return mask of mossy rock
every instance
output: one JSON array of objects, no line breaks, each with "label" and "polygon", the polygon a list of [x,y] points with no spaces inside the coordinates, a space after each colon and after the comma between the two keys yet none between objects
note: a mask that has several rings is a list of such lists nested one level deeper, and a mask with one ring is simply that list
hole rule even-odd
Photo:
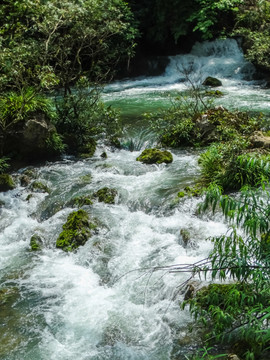
[{"label": "mossy rock", "polygon": [[50,193],[50,190],[43,182],[39,181],[34,181],[31,185],[31,190],[34,192],[39,192],[46,193],[44,192]]},{"label": "mossy rock", "polygon": [[210,76],[206,78],[202,84],[203,85],[205,86],[216,87],[222,86],[222,82],[218,79],[213,77],[210,77]]},{"label": "mossy rock", "polygon": [[181,191],[177,193],[177,197],[180,198],[182,198],[186,196],[186,193],[183,191]]},{"label": "mossy rock", "polygon": [[190,230],[188,230],[184,228],[183,227],[180,231],[180,234],[182,238],[184,246],[186,247],[190,241],[191,239],[191,235],[189,231]]},{"label": "mossy rock", "polygon": [[40,236],[36,234],[35,234],[31,237],[30,242],[30,246],[32,251],[37,251],[41,250],[43,243],[43,242]]},{"label": "mossy rock", "polygon": [[15,187],[15,185],[12,176],[8,174],[0,174],[0,192],[3,192],[14,189]]},{"label": "mossy rock", "polygon": [[224,96],[224,93],[218,90],[209,90],[205,92],[205,96],[216,97],[220,97]]},{"label": "mossy rock", "polygon": [[29,176],[28,178],[28,176],[24,174],[19,177],[19,178],[21,186],[26,187],[30,184],[31,180]]},{"label": "mossy rock", "polygon": [[98,191],[93,194],[93,197],[98,199],[99,202],[103,202],[107,204],[114,204],[115,202],[115,198],[117,194],[117,192],[115,189],[111,189],[107,187],[105,187],[98,190]]},{"label": "mossy rock", "polygon": [[187,195],[194,197],[200,197],[198,196],[202,195],[203,190],[199,186],[189,187],[191,186],[186,186],[184,189]]},{"label": "mossy rock", "polygon": [[102,157],[100,158],[107,159],[108,157],[108,156],[106,152],[103,152],[100,156]]},{"label": "mossy rock", "polygon": [[65,251],[70,251],[74,250],[80,246],[84,245],[91,236],[92,235],[91,230],[96,228],[95,224],[91,223],[89,217],[88,213],[85,211],[80,209],[80,210],[72,212],[68,217],[66,222],[63,226],[63,230],[60,234],[56,242],[56,247],[61,249]]},{"label": "mossy rock", "polygon": [[165,163],[167,164],[172,162],[173,160],[173,158],[172,154],[168,151],[162,151],[158,149],[154,148],[155,149],[145,149],[142,153],[136,160],[146,164],[158,164]]},{"label": "mossy rock", "polygon": [[81,207],[85,205],[92,205],[93,203],[90,197],[91,196],[83,195],[82,196],[78,196],[70,200],[67,204],[67,206],[76,207]]}]

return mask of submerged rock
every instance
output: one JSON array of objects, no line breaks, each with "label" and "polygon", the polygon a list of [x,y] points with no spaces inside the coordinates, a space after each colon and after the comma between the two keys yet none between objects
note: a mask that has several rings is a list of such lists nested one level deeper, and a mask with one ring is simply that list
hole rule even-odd
[{"label": "submerged rock", "polygon": [[80,196],[78,196],[72,199],[66,204],[67,206],[76,207],[81,207],[85,205],[92,205],[93,203],[90,196],[84,195]]},{"label": "submerged rock", "polygon": [[91,231],[97,227],[92,223],[90,221],[89,216],[87,212],[83,210],[79,210],[71,213],[68,217],[66,222],[63,226],[63,230],[60,234],[56,242],[56,247],[61,249],[65,251],[70,251],[74,250],[80,246],[84,245],[91,235],[92,235]]},{"label": "submerged rock", "polygon": [[95,193],[93,194],[93,198],[97,198],[99,202],[103,202],[107,204],[114,204],[115,202],[115,198],[117,194],[117,192],[115,189],[111,189],[107,187],[105,187],[100,189]]},{"label": "submerged rock", "polygon": [[31,190],[35,192],[41,192],[46,193],[44,192],[50,193],[50,190],[47,185],[40,181],[34,181],[31,185]]},{"label": "submerged rock", "polygon": [[218,79],[213,77],[210,77],[210,76],[206,78],[202,84],[203,85],[205,86],[216,87],[222,86],[222,82]]},{"label": "submerged rock", "polygon": [[158,149],[154,148],[152,149],[145,149],[142,153],[136,160],[142,162],[146,164],[158,164],[165,163],[167,164],[172,162],[173,161],[173,157],[171,153],[168,151],[162,151]]},{"label": "submerged rock", "polygon": [[0,192],[3,192],[14,189],[15,187],[15,185],[12,176],[8,174],[0,174]]}]

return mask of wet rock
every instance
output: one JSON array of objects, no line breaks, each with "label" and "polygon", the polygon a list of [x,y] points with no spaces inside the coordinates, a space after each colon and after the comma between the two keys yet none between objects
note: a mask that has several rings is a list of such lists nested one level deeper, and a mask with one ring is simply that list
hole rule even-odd
[{"label": "wet rock", "polygon": [[35,114],[35,116],[31,119],[26,122],[22,132],[22,143],[20,147],[24,156],[31,157],[31,159],[46,158],[48,157],[48,142],[51,138],[56,132],[56,128],[50,122],[47,118],[45,114],[39,113],[41,114]]},{"label": "wet rock", "polygon": [[117,192],[115,189],[111,189],[107,187],[105,187],[98,190],[98,191],[93,194],[93,198],[97,198],[99,202],[103,202],[107,204],[114,204],[115,202],[115,198],[117,194]]},{"label": "wet rock", "polygon": [[56,242],[56,247],[61,249],[65,251],[70,251],[74,250],[80,246],[84,245],[89,238],[90,238],[92,234],[91,230],[96,228],[95,224],[91,223],[87,212],[83,210],[79,210],[71,213],[68,217],[66,222],[63,226],[63,230],[60,234]]},{"label": "wet rock", "polygon": [[108,157],[106,152],[103,152],[100,156],[102,157],[100,158],[107,159],[107,157]]},{"label": "wet rock", "polygon": [[0,192],[3,192],[14,189],[15,187],[15,185],[12,176],[8,174],[0,174]]},{"label": "wet rock", "polygon": [[39,192],[46,193],[44,192],[50,193],[50,189],[47,186],[47,185],[40,181],[34,181],[31,185],[31,187],[30,187],[33,192]]},{"label": "wet rock", "polygon": [[269,149],[270,147],[270,136],[268,136],[264,135],[261,131],[257,131],[250,137],[250,141],[251,143],[254,148],[264,148]]},{"label": "wet rock", "polygon": [[180,234],[181,236],[185,247],[187,246],[191,239],[191,235],[189,231],[190,230],[188,230],[184,228],[180,230]]},{"label": "wet rock", "polygon": [[213,77],[210,77],[210,76],[206,78],[202,84],[203,85],[205,86],[216,87],[222,86],[222,82],[218,79]]},{"label": "wet rock", "polygon": [[240,360],[238,356],[235,354],[230,354],[227,356],[227,360]]},{"label": "wet rock", "polygon": [[184,297],[184,301],[190,300],[194,298],[195,295],[199,288],[200,284],[199,282],[194,280],[189,282],[186,288],[186,291]]},{"label": "wet rock", "polygon": [[41,237],[39,235],[35,234],[31,237],[30,242],[30,246],[32,251],[37,251],[41,250],[41,249],[43,245],[43,241]]},{"label": "wet rock", "polygon": [[23,174],[23,176],[22,174],[19,178],[21,186],[26,187],[31,183],[31,181],[30,177],[27,177],[29,176]]},{"label": "wet rock", "polygon": [[83,196],[78,196],[72,199],[66,204],[67,206],[76,207],[81,207],[85,205],[92,205],[93,203],[91,199],[91,196],[85,195],[81,195]]},{"label": "wet rock", "polygon": [[172,162],[173,160],[173,158],[172,154],[168,151],[162,151],[158,149],[154,148],[152,149],[145,149],[142,153],[136,160],[146,164],[158,164],[165,163],[167,164]]}]

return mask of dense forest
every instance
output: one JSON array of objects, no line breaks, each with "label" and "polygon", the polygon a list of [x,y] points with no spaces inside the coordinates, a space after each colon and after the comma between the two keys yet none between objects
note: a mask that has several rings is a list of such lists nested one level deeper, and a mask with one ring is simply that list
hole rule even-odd
[{"label": "dense forest", "polygon": [[[151,74],[149,59],[164,59],[171,55],[188,53],[196,42],[230,38],[235,39],[241,45],[245,58],[256,67],[256,78],[265,80],[265,89],[270,87],[270,1],[265,0],[113,0],[3,0],[0,8],[0,191],[5,192],[15,187],[10,173],[20,167],[48,160],[57,160],[64,154],[72,155],[79,159],[89,159],[95,152],[97,143],[101,141],[115,148],[121,148],[120,138],[124,134],[119,111],[103,102],[101,94],[105,85],[116,79]],[[223,94],[216,88],[218,79],[209,78],[210,83],[194,84],[190,74],[185,73],[189,88],[184,96],[180,94],[170,108],[145,115],[156,135],[159,149],[146,149],[137,160],[147,164],[171,163],[172,159],[166,149],[193,148],[205,149],[199,155],[200,176],[194,187],[187,187],[178,193],[178,199],[186,197],[202,197],[199,214],[219,212],[231,227],[227,234],[213,238],[213,248],[208,258],[192,265],[174,267],[174,272],[185,272],[211,279],[211,285],[196,290],[190,286],[181,307],[189,310],[200,327],[205,348],[188,359],[228,359],[216,345],[223,346],[235,354],[230,359],[256,360],[269,358],[270,336],[269,324],[270,314],[270,196],[269,192],[270,158],[269,119],[252,109],[247,111],[228,110],[221,106],[214,106],[212,100]],[[74,236],[84,243],[86,238],[97,225],[88,224],[87,215],[80,210],[69,217],[58,239],[57,247],[67,251],[74,250],[66,238]],[[115,192],[109,189],[109,195],[114,203]],[[86,223],[90,230],[80,230]],[[97,192],[94,199],[105,195]],[[166,62],[157,71],[163,72]],[[207,124],[202,123],[207,117]]]}]

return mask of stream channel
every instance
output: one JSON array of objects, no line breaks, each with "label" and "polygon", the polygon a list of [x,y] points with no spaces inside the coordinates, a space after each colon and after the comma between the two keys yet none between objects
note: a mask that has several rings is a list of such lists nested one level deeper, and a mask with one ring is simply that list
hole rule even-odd
[{"label": "stream channel", "polygon": [[[200,172],[197,162],[198,150],[188,149],[172,149],[173,164],[145,165],[135,160],[144,148],[154,145],[156,140],[140,115],[144,112],[168,107],[171,96],[186,89],[185,79],[181,73],[181,68],[188,69],[196,81],[210,75],[219,78],[224,85],[219,89],[226,95],[217,101],[226,107],[270,112],[270,91],[263,88],[263,82],[252,80],[253,67],[245,61],[235,40],[220,40],[210,43],[196,44],[190,54],[171,57],[170,62],[162,76],[124,80],[107,86],[102,97],[105,102],[121,109],[125,125],[125,132],[121,149],[110,148],[100,143],[93,158],[81,160],[66,157],[59,161],[31,169],[36,173],[39,180],[44,181],[51,190],[50,194],[35,192],[29,199],[30,189],[17,185],[16,189],[0,194],[0,291],[6,291],[7,299],[0,304],[0,360],[7,360],[157,360],[184,359],[195,344],[188,334],[188,325],[191,321],[188,310],[182,311],[179,305],[184,295],[178,287],[191,276],[185,273],[170,273],[165,270],[152,272],[150,268],[178,264],[190,264],[205,258],[213,246],[208,237],[221,235],[228,229],[221,216],[198,216],[195,210],[200,199],[186,197],[177,201],[177,192],[194,183]],[[67,253],[55,248],[55,242],[68,216],[74,209],[63,205],[76,196],[90,194],[105,186],[117,189],[118,194],[114,205],[97,202],[83,208],[99,221],[99,231],[74,253]],[[36,233],[43,237],[44,245],[41,252],[30,252],[30,237]],[[181,228],[191,233],[191,242],[185,247],[180,232]],[[108,156],[106,160],[100,156],[105,150]],[[26,169],[21,169],[15,175],[19,175]]]}]

